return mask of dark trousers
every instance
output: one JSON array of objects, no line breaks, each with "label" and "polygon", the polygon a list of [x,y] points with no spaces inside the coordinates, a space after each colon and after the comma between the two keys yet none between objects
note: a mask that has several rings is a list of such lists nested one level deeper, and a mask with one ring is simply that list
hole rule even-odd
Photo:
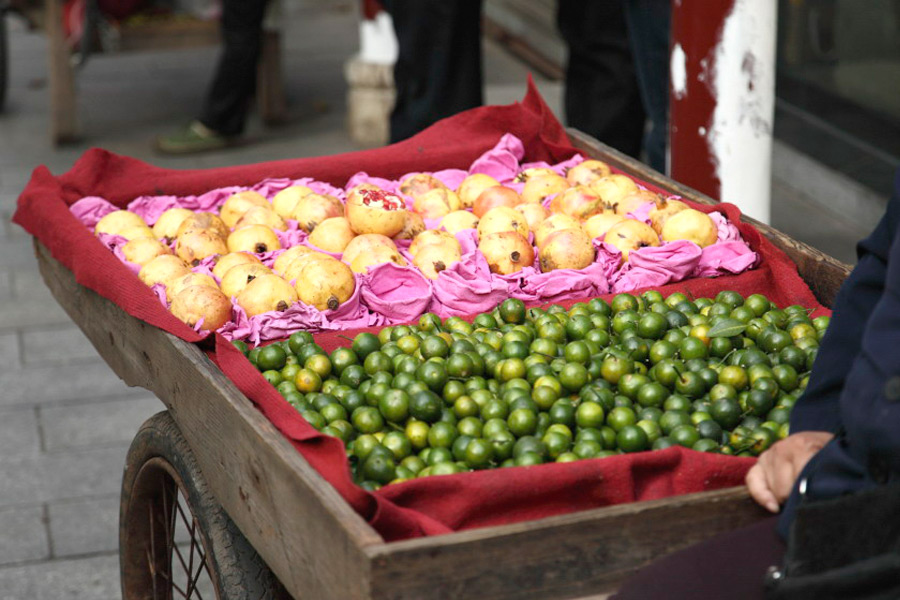
[{"label": "dark trousers", "polygon": [[668,556],[638,571],[625,582],[612,600],[698,600],[702,599],[761,600],[765,592],[765,575],[770,566],[781,567],[785,546],[775,530],[776,516],[764,519],[753,525],[711,538],[706,541]]},{"label": "dark trousers", "polygon": [[481,0],[389,0],[384,3],[392,18],[399,47],[399,54],[394,69],[396,101],[390,120],[392,142],[406,139],[439,120],[482,104],[481,13]]},{"label": "dark trousers", "polygon": [[567,124],[591,135],[603,142],[633,157],[639,157],[644,130],[645,116],[639,90],[635,66],[629,41],[622,0],[559,0],[557,18],[559,30],[568,47],[569,52],[566,70],[565,109]]},{"label": "dark trousers", "polygon": [[227,136],[234,136],[243,132],[250,103],[255,93],[257,68],[261,50],[262,26],[267,0],[223,0],[221,25],[223,48],[210,86],[207,91],[199,120],[210,129]]}]

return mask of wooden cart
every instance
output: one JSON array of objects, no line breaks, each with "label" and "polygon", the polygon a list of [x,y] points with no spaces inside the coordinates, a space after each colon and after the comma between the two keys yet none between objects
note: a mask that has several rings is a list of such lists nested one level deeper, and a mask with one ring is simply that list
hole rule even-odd
[{"label": "wooden cart", "polygon": [[[720,532],[751,523],[768,514],[754,504],[742,487],[609,507],[531,521],[388,543],[360,517],[197,347],[134,318],[109,301],[75,282],[73,275],[36,244],[42,276],[58,300],[112,368],[127,384],[153,390],[169,411],[150,420],[138,435],[126,466],[122,497],[121,549],[124,598],[152,597],[153,587],[165,585],[167,563],[181,561],[192,576],[198,560],[206,565],[222,598],[278,597],[279,586],[269,584],[269,568],[292,597],[317,599],[530,598],[598,598],[614,589],[625,576],[656,558]],[[753,223],[792,259],[820,302],[829,307],[849,267],[768,227]],[[638,178],[702,204],[713,201],[578,132],[569,131],[574,144],[586,154],[605,161]],[[170,524],[184,513],[191,538],[173,558]],[[174,489],[179,488],[187,506],[172,508]]]}]

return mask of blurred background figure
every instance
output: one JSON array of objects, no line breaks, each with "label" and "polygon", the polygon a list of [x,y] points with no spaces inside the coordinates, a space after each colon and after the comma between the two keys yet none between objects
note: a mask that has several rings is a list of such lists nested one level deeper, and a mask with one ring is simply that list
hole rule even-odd
[{"label": "blurred background figure", "polygon": [[155,146],[158,151],[169,154],[188,154],[220,149],[238,142],[244,130],[249,109],[256,87],[257,66],[260,58],[263,30],[263,21],[268,0],[222,0],[221,30],[223,47],[211,82],[206,91],[200,115],[181,130],[171,134],[157,137]]}]

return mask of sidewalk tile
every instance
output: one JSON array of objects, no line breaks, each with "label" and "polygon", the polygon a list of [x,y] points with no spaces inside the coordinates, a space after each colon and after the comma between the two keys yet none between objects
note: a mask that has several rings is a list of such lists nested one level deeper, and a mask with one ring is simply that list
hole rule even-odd
[{"label": "sidewalk tile", "polygon": [[62,452],[86,448],[116,445],[128,446],[144,420],[166,408],[162,402],[148,393],[144,397],[127,398],[83,404],[41,408],[40,419],[45,441],[45,449],[49,452]]},{"label": "sidewalk tile", "polygon": [[118,547],[119,494],[114,495],[49,504],[49,517],[50,539],[52,540],[54,556],[63,557],[106,552],[116,552]]},{"label": "sidewalk tile", "polygon": [[0,534],[0,566],[34,560],[45,559],[49,557],[48,539],[44,522],[44,509],[42,505],[30,507],[0,509]]}]

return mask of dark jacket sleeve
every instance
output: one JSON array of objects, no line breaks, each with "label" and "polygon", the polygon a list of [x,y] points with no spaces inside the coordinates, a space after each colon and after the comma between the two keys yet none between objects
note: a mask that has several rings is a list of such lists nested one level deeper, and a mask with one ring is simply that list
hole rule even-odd
[{"label": "dark jacket sleeve", "polygon": [[893,196],[889,202],[886,212],[872,233],[857,245],[858,263],[840,289],[832,306],[833,314],[830,325],[821,343],[808,385],[792,412],[790,428],[792,433],[812,430],[837,432],[842,424],[839,413],[838,400],[855,356],[860,352],[862,337],[868,320],[883,294],[887,272],[888,257],[892,241],[900,223],[900,171],[898,171]]}]

